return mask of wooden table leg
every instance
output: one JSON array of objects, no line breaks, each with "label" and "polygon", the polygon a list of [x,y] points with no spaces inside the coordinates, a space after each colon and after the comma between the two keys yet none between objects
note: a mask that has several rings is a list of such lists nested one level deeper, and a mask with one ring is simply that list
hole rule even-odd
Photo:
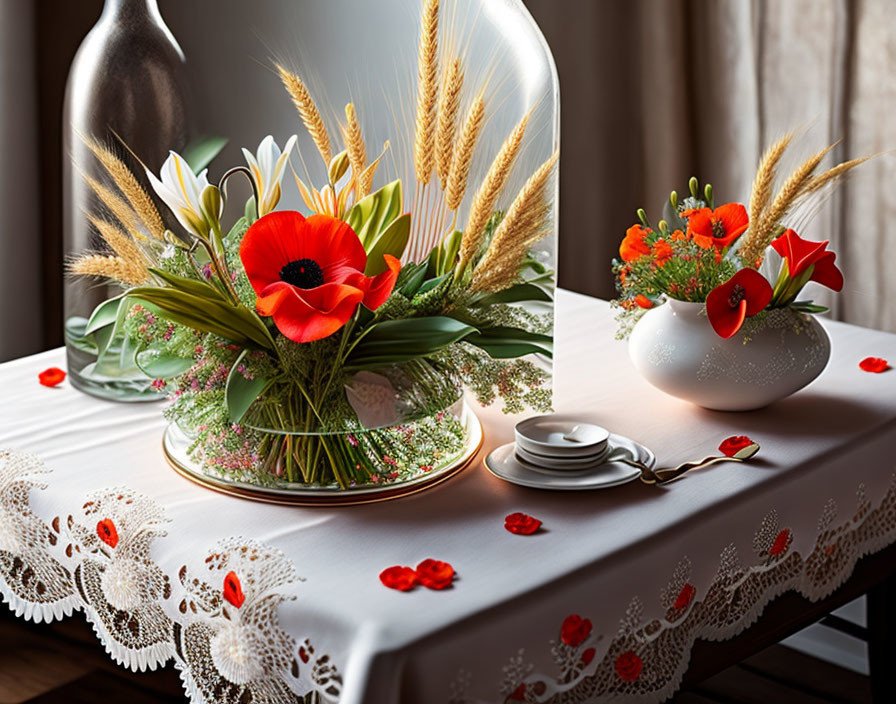
[{"label": "wooden table leg", "polygon": [[869,664],[873,704],[889,704],[896,701],[896,625],[896,575],[892,575],[870,589],[867,594],[867,623]]}]

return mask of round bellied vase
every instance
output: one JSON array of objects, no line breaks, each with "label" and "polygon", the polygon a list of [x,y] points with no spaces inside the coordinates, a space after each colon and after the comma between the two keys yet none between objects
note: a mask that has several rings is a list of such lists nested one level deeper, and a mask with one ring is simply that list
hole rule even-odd
[{"label": "round bellied vase", "polygon": [[747,320],[739,332],[726,340],[715,333],[706,315],[704,303],[670,300],[646,312],[633,329],[629,342],[629,354],[636,369],[652,385],[664,392],[708,409],[728,411],[746,411],[764,407],[801,389],[818,377],[829,361],[831,348],[828,334],[814,316],[787,308],[771,309]]}]

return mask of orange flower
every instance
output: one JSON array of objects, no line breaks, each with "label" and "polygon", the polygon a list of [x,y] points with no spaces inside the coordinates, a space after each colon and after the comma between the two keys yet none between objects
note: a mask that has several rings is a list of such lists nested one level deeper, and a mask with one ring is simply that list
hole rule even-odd
[{"label": "orange flower", "polygon": [[713,210],[709,208],[693,209],[685,212],[688,220],[687,233],[699,247],[707,249],[713,246],[719,249],[727,248],[748,228],[749,218],[743,205],[735,203],[727,203]]},{"label": "orange flower", "polygon": [[675,241],[685,241],[687,238],[684,232],[680,229],[676,229],[669,237],[670,240]]},{"label": "orange flower", "polygon": [[655,242],[652,251],[656,265],[660,267],[664,266],[674,255],[673,248],[664,239],[660,239]]},{"label": "orange flower", "polygon": [[638,294],[634,299],[636,304],[640,307],[644,309],[649,309],[654,307],[654,303],[646,296],[642,294]]},{"label": "orange flower", "polygon": [[650,254],[650,247],[645,241],[646,236],[652,232],[652,231],[637,223],[628,229],[619,249],[620,255],[623,261],[630,262],[634,261],[645,255]]}]

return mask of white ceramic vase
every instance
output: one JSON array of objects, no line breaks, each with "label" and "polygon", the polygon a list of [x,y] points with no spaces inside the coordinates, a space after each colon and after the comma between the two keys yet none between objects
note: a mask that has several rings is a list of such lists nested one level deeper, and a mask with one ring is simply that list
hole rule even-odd
[{"label": "white ceramic vase", "polygon": [[723,339],[715,333],[705,313],[705,304],[670,300],[644,314],[631,333],[629,344],[630,357],[639,373],[655,387],[669,394],[709,409],[731,411],[742,411],[762,408],[803,388],[822,372],[830,357],[830,338],[815,317],[788,309],[774,309],[747,320],[741,330],[730,339]]}]

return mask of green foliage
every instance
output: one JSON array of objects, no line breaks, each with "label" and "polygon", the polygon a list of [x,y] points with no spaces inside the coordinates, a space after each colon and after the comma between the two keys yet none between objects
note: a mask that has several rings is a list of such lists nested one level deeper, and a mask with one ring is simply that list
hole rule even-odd
[{"label": "green foliage", "polygon": [[228,375],[225,388],[225,400],[230,420],[236,423],[241,421],[249,409],[263,391],[269,386],[270,382],[266,378],[254,376],[247,368],[246,362],[248,355],[248,350],[243,350],[236,359]]},{"label": "green foliage", "polygon": [[208,166],[223,149],[229,141],[224,137],[204,136],[196,139],[189,143],[184,149],[182,155],[194,173],[198,173]]},{"label": "green foliage", "polygon": [[368,276],[375,276],[387,270],[387,265],[384,259],[384,255],[388,254],[398,259],[402,256],[407,245],[410,234],[411,216],[409,212],[393,220],[373,242],[368,249],[368,257],[364,273]]},{"label": "green foliage", "polygon": [[366,251],[370,252],[376,241],[391,223],[400,215],[402,200],[401,180],[396,180],[364,198],[354,205],[346,217],[346,221],[358,236]]},{"label": "green foliage", "polygon": [[346,367],[351,368],[370,368],[402,362],[434,354],[440,350],[461,340],[472,333],[476,332],[476,328],[449,317],[441,316],[401,319],[376,323],[370,327],[348,356]]}]

